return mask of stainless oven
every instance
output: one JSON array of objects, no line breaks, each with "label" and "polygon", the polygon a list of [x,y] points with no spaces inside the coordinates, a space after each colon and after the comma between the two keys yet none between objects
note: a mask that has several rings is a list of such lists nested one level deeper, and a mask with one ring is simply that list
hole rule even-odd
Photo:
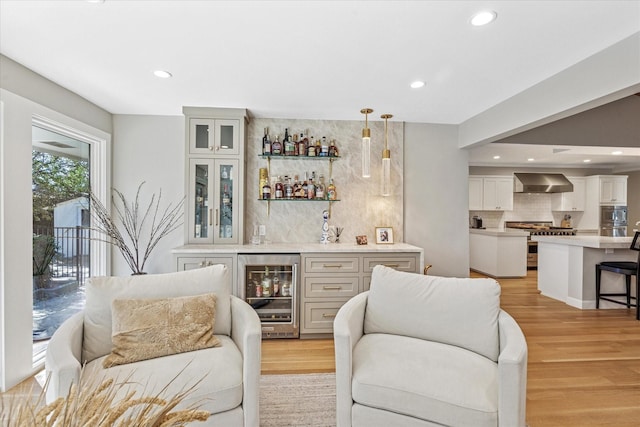
[{"label": "stainless oven", "polygon": [[239,297],[243,299],[254,308],[261,321],[263,339],[278,338],[299,338],[299,325],[298,314],[299,304],[298,291],[300,254],[268,254],[260,255],[238,254],[238,283]]}]

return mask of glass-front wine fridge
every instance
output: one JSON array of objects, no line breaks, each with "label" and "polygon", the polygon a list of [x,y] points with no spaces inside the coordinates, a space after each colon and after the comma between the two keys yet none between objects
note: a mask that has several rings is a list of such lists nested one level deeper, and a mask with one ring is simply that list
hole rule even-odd
[{"label": "glass-front wine fridge", "polygon": [[299,338],[298,301],[298,291],[300,254],[270,254],[258,255],[238,254],[238,296],[243,299],[255,309],[261,321],[263,338],[267,339],[278,338]]}]

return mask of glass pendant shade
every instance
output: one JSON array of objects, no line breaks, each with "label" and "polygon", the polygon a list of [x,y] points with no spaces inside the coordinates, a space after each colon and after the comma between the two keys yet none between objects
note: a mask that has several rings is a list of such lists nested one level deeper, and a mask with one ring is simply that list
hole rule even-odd
[{"label": "glass pendant shade", "polygon": [[380,117],[385,120],[385,144],[384,149],[382,155],[382,169],[381,192],[382,196],[391,196],[391,168],[390,151],[388,148],[388,134],[387,119],[394,117],[390,114],[384,114]]},{"label": "glass pendant shade", "polygon": [[362,177],[367,178],[371,177],[370,170],[370,161],[371,137],[362,137],[362,151],[361,149],[362,156]]},{"label": "glass pendant shade", "polygon": [[361,110],[361,114],[365,114],[365,127],[362,131],[362,145],[361,149],[362,165],[362,177],[367,178],[371,176],[370,170],[371,158],[370,156],[371,146],[370,130],[368,127],[368,115],[374,111],[370,108],[366,108]]},{"label": "glass pendant shade", "polygon": [[382,185],[381,192],[382,196],[391,196],[391,162],[390,157],[383,157],[382,162]]}]

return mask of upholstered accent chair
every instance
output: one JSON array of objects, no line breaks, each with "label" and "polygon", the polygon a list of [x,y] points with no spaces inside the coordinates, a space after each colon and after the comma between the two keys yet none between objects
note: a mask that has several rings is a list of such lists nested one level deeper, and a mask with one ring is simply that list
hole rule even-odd
[{"label": "upholstered accent chair", "polygon": [[[261,364],[261,326],[256,312],[242,300],[232,295],[230,273],[223,264],[205,268],[175,273],[121,277],[92,277],[86,286],[86,309],[64,322],[51,338],[47,351],[45,366],[50,379],[46,397],[49,403],[58,397],[67,395],[72,383],[78,383],[82,371],[83,380],[96,379],[101,382],[108,378],[129,383],[125,390],[137,392],[136,396],[153,396],[167,386],[162,396],[171,397],[194,386],[178,409],[194,404],[212,414],[207,422],[198,425],[221,426],[259,426],[259,384]],[[169,354],[109,367],[105,360],[115,353],[116,332],[120,324],[136,313],[117,314],[115,300],[136,304],[160,299],[170,301],[173,312],[150,320],[149,329],[156,328],[169,318],[169,328],[184,327],[159,345],[147,342],[140,344],[169,350]],[[199,319],[213,313],[207,334],[201,330],[194,335],[190,321],[198,322],[198,315],[189,311],[190,306],[185,303],[185,310],[175,313],[175,307],[180,307],[184,300],[199,299],[191,296],[202,296],[205,302],[197,301],[196,308],[211,302],[211,294],[215,295],[214,313],[206,307],[200,311]],[[139,344],[129,336],[124,337],[126,347],[123,351],[140,350]],[[194,340],[204,348],[189,351],[188,344]],[[135,326],[132,333],[147,334],[146,327]],[[200,320],[206,329],[207,320]]]},{"label": "upholstered accent chair", "polygon": [[334,322],[337,400],[337,426],[409,426],[488,426],[525,427],[527,363],[527,346],[524,335],[515,320],[500,308],[500,287],[494,279],[445,278],[396,271],[385,266],[376,266],[373,271],[370,290],[353,297],[339,311]]}]

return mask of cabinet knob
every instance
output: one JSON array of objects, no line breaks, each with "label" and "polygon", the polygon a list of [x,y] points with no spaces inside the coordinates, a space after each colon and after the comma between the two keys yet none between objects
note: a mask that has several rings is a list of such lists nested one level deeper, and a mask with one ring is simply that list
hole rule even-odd
[{"label": "cabinet knob", "polygon": [[206,263],[205,265],[205,261],[203,261],[199,263],[199,266],[200,268],[205,267]]},{"label": "cabinet knob", "polygon": [[212,146],[208,146],[208,149],[211,151],[215,150],[214,149],[214,147]]}]

